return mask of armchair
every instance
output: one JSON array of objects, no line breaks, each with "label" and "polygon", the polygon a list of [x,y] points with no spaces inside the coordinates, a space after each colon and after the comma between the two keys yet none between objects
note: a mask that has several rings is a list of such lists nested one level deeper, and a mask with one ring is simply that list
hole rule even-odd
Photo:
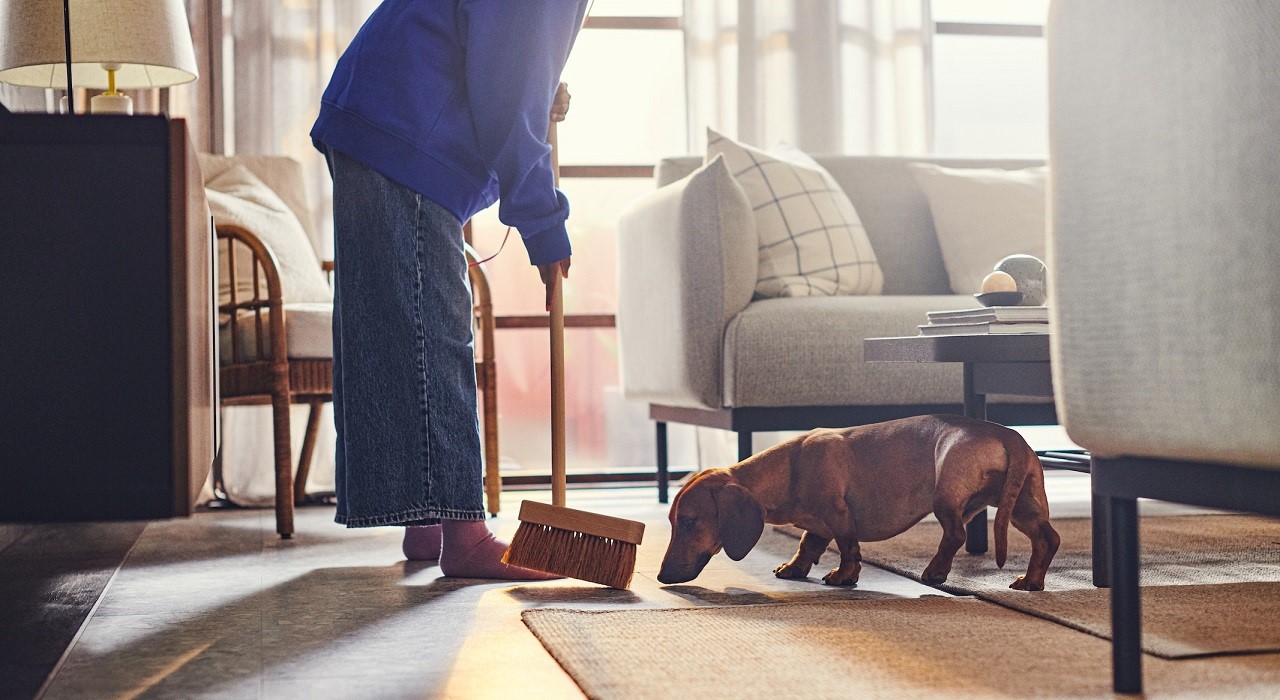
[{"label": "armchair", "polygon": [[1280,516],[1280,276],[1280,203],[1275,184],[1280,178],[1280,117],[1273,99],[1280,90],[1280,7],[1267,3],[1155,3],[1132,0],[1074,0],[1053,3],[1049,24],[1051,187],[1049,248],[1056,333],[1051,344],[1058,411],[1071,438],[1094,455],[1091,487],[1104,506],[1110,565],[1114,689],[1119,693],[1141,693],[1138,497]]}]

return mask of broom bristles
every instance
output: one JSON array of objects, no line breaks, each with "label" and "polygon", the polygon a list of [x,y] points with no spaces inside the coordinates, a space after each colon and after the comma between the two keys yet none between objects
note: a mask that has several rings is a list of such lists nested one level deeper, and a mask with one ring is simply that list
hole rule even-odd
[{"label": "broom bristles", "polygon": [[592,582],[619,589],[627,589],[636,567],[637,545],[629,542],[530,522],[521,522],[502,561],[507,564]]}]

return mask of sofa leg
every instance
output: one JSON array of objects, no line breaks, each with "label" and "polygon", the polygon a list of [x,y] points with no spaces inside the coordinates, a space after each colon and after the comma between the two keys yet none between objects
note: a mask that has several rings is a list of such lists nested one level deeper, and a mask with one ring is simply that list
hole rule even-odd
[{"label": "sofa leg", "polygon": [[1093,586],[1100,588],[1105,588],[1111,586],[1110,567],[1110,551],[1108,539],[1109,528],[1107,521],[1108,510],[1107,505],[1107,496],[1096,493],[1091,493],[1091,523],[1092,545],[1091,557]]},{"label": "sofa leg", "polygon": [[664,504],[669,503],[669,480],[668,425],[663,421],[656,421],[656,430],[657,470],[656,478],[657,486],[658,502]]},{"label": "sofa leg", "polygon": [[1137,501],[1133,498],[1109,497],[1107,502],[1110,558],[1113,676],[1113,690],[1118,693],[1142,693],[1142,684],[1140,596],[1139,583],[1139,530]]},{"label": "sofa leg", "polygon": [[738,461],[740,462],[745,460],[753,454],[753,434],[751,431],[737,430],[738,444]]}]

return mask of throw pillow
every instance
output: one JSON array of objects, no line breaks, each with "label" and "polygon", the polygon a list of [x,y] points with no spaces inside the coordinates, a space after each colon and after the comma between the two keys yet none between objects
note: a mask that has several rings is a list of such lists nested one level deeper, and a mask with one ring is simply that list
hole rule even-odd
[{"label": "throw pillow", "polygon": [[1046,253],[1046,166],[1018,170],[950,168],[929,164],[918,163],[910,165],[929,205],[945,267],[949,276],[952,291],[958,294],[979,293],[982,280],[1003,257],[1018,253],[1032,255],[1043,260]]},{"label": "throw pillow", "polygon": [[790,148],[769,153],[741,144],[708,129],[707,162],[722,155],[733,176],[745,192],[754,212],[759,243],[759,259],[756,295],[762,297],[854,295],[879,295],[883,285],[882,274],[869,240],[849,198],[830,175],[810,157]]},{"label": "throw pillow", "polygon": [[[274,254],[278,263],[284,302],[332,302],[332,293],[313,248],[298,218],[278,195],[242,165],[237,165],[206,183],[206,197],[216,225],[237,225],[256,235]],[[253,298],[253,279],[252,258],[242,246],[237,246],[235,261],[237,299],[243,301]],[[226,245],[219,245],[219,294],[222,304],[230,300],[231,278]],[[265,291],[265,280],[260,277],[260,284]]]}]

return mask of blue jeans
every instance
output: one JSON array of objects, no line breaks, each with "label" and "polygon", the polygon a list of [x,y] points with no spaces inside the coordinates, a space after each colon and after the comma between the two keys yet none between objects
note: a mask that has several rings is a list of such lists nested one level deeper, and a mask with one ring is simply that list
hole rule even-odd
[{"label": "blue jeans", "polygon": [[426,524],[442,519],[483,520],[482,475],[472,328],[472,302],[460,223],[441,206],[331,148],[327,156],[334,183],[335,286],[333,322],[334,368],[334,410],[337,438],[336,460],[337,522],[351,527]]}]

